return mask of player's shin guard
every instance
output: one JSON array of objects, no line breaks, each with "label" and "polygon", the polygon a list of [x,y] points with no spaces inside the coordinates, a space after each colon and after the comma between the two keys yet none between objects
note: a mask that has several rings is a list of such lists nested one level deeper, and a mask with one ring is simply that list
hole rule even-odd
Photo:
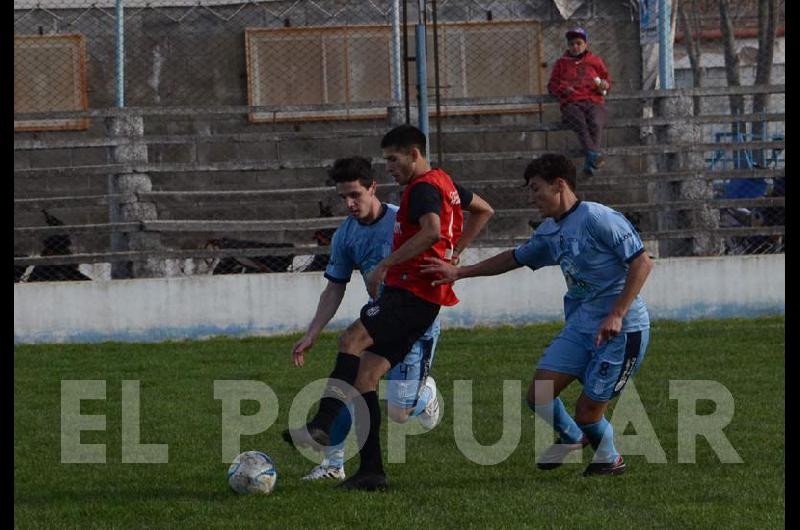
[{"label": "player's shin guard", "polygon": [[580,425],[580,427],[588,439],[595,452],[595,456],[592,462],[607,463],[611,463],[615,461],[619,455],[614,445],[614,434],[612,425],[603,416],[600,421],[590,424]]},{"label": "player's shin guard", "polygon": [[551,426],[559,436],[561,443],[570,444],[579,444],[584,434],[581,429],[575,421],[568,413],[561,399],[557,397],[549,403],[541,405],[535,405],[530,408]]},{"label": "player's shin guard", "polygon": [[343,406],[353,397],[348,394],[349,389],[355,382],[360,361],[359,357],[346,353],[340,352],[337,357],[335,366],[329,377],[318,411],[310,423],[329,433],[333,423]]},{"label": "player's shin guard", "polygon": [[[380,435],[381,413],[377,392],[375,390],[361,394],[367,406],[368,417],[360,416],[357,411],[356,425],[359,438],[360,452],[360,458],[361,460],[358,473],[371,473],[384,474],[380,444]],[[369,421],[368,428],[366,430],[363,421]]]}]

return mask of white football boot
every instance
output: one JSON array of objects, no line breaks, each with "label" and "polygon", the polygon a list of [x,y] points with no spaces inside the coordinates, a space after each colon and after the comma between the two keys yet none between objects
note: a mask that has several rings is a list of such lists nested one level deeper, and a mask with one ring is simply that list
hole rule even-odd
[{"label": "white football boot", "polygon": [[427,376],[425,382],[425,386],[429,388],[431,392],[430,398],[423,412],[418,416],[420,424],[428,430],[434,429],[440,420],[440,411],[439,398],[435,381],[431,376]]},{"label": "white football boot", "polygon": [[328,465],[324,462],[312,469],[307,475],[302,478],[302,480],[312,480],[333,479],[341,481],[346,478],[345,472],[343,467]]}]

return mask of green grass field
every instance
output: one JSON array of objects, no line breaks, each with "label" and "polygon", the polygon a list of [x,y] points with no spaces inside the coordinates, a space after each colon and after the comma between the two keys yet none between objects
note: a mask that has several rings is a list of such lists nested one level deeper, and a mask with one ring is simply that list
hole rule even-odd
[{"label": "green grass field", "polygon": [[[585,464],[573,464],[545,473],[533,465],[534,421],[522,398],[539,355],[561,326],[547,325],[486,330],[444,330],[433,371],[445,401],[444,421],[430,433],[407,438],[407,463],[386,465],[391,487],[388,493],[340,492],[329,483],[307,483],[299,480],[313,465],[280,440],[294,395],[309,381],[329,374],[335,351],[335,334],[325,334],[308,356],[305,369],[293,368],[288,351],[296,337],[145,344],[22,346],[15,347],[14,410],[15,525],[19,528],[335,528],[352,527],[401,529],[414,527],[501,528],[581,527],[780,528],[784,527],[784,397],[784,318],[653,324],[648,354],[634,383],[669,462],[665,464],[649,463],[641,456],[628,456],[628,473],[618,477],[581,477]],[[226,464],[221,461],[221,402],[214,399],[213,382],[219,378],[265,381],[280,398],[279,420],[261,434],[241,437],[241,450],[260,449],[274,457],[279,475],[278,486],[271,496],[239,496],[225,484]],[[697,437],[696,464],[677,463],[678,405],[669,395],[669,380],[713,380],[722,383],[735,397],[735,416],[724,432],[745,463],[723,465],[704,437]],[[473,379],[475,439],[486,445],[496,442],[502,431],[502,381],[521,380],[522,436],[518,447],[503,463],[485,467],[469,461],[455,445],[452,410],[454,380]],[[106,464],[61,464],[61,383],[63,379],[106,380],[106,400],[83,400],[80,413],[106,415],[106,431],[83,431],[81,444],[106,444]],[[121,464],[121,381],[140,380],[141,443],[169,444],[169,464]],[[563,397],[571,411],[579,391],[577,382]],[[713,413],[713,402],[698,401],[698,413]],[[245,400],[242,413],[255,414],[258,405]],[[358,458],[348,462],[347,471],[353,473]]]}]

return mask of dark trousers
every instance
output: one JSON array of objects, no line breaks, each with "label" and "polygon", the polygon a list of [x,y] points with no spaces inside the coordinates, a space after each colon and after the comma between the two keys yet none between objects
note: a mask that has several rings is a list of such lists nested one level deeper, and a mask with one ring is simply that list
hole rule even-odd
[{"label": "dark trousers", "polygon": [[583,149],[585,154],[588,151],[599,152],[601,137],[601,132],[606,123],[607,115],[604,106],[588,101],[578,101],[580,102],[568,103],[561,108],[562,116],[562,122],[576,133]]}]

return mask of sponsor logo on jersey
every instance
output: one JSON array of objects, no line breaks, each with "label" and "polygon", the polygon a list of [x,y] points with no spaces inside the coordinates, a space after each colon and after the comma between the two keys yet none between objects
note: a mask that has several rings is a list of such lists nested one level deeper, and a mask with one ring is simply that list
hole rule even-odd
[{"label": "sponsor logo on jersey", "polygon": [[628,234],[623,235],[619,241],[614,245],[614,249],[615,248],[624,243],[627,239],[631,238],[634,234],[631,232],[626,233]]},{"label": "sponsor logo on jersey", "polygon": [[375,305],[366,310],[366,315],[371,318],[375,316],[380,312],[380,307],[377,305]]}]

